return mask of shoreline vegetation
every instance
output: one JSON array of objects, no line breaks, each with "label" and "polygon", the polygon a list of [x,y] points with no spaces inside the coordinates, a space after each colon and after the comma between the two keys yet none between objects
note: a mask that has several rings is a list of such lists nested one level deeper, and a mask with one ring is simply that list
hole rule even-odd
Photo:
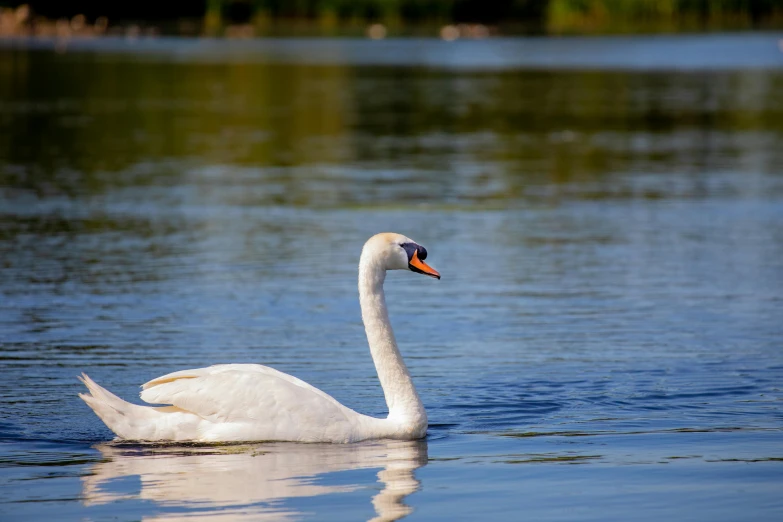
[{"label": "shoreline vegetation", "polygon": [[477,0],[209,0],[192,3],[184,8],[179,5],[158,5],[148,0],[109,5],[99,2],[79,1],[69,2],[45,1],[26,3],[0,1],[0,38],[38,37],[59,38],[85,38],[107,36],[135,38],[171,35],[240,38],[298,36],[342,36],[378,39],[399,36],[438,37],[447,40],[496,36],[533,35],[650,34],[714,31],[774,30],[783,28],[783,3],[776,0],[501,0],[489,3]]}]

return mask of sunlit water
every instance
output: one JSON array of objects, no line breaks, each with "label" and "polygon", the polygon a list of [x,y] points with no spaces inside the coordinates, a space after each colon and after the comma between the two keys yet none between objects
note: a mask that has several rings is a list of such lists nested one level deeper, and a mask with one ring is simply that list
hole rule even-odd
[{"label": "sunlit water", "polygon": [[[0,509],[4,520],[170,520],[196,516],[209,520],[398,520],[522,520],[781,520],[783,507],[783,57],[777,35],[464,42],[267,41],[247,44],[191,41],[39,43],[6,42],[0,61]],[[386,409],[366,345],[357,301],[356,268],[362,243],[375,232],[401,231],[425,245],[442,281],[396,272],[386,282],[391,321],[431,420],[427,440],[334,446],[277,443],[218,447],[153,447],[111,443],[112,435],[77,397],[81,370],[125,399],[137,401],[138,384],[170,371],[222,362],[261,362],[303,378],[358,411],[383,416]]]}]

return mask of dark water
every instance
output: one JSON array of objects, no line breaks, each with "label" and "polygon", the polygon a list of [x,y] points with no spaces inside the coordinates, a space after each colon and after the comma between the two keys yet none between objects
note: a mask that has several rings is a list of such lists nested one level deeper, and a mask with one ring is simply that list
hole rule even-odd
[{"label": "dark water", "polygon": [[[0,55],[0,510],[3,520],[279,520],[398,520],[536,519],[541,520],[780,520],[783,515],[783,58],[779,34],[711,37],[460,42],[269,41],[244,44],[177,40],[33,45],[7,41]],[[138,385],[167,371],[222,362],[260,362],[297,375],[361,412],[384,416],[384,404],[361,326],[355,281],[359,250],[367,236],[386,230],[401,232],[426,245],[441,282],[396,272],[386,282],[392,322],[432,423],[426,440],[337,446],[277,444],[212,447],[112,445],[112,435],[76,396],[81,370],[126,399],[137,400]]]}]

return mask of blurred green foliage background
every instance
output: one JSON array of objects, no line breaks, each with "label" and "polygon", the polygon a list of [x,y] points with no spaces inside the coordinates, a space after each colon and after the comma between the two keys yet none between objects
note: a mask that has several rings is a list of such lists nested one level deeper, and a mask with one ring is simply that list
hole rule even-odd
[{"label": "blurred green foliage background", "polygon": [[34,16],[50,20],[84,15],[88,22],[104,16],[112,23],[156,24],[164,33],[223,35],[228,26],[245,25],[253,28],[253,35],[272,35],[304,33],[330,35],[362,33],[368,24],[382,23],[391,35],[432,34],[432,29],[447,24],[484,24],[501,34],[544,34],[665,32],[713,30],[774,29],[783,27],[783,3],[779,0],[440,0],[205,0],[189,2],[163,2],[148,0],[109,2],[93,0],[0,1],[0,6],[15,9],[26,3]]}]

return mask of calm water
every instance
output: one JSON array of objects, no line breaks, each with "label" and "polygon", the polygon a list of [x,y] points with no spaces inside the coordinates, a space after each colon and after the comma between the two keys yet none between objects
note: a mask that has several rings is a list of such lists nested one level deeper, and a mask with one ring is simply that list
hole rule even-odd
[{"label": "calm water", "polygon": [[[71,44],[5,42],[0,50],[0,510],[3,520],[365,520],[535,519],[540,520],[781,520],[783,514],[783,55],[780,34],[666,38],[489,40],[484,42],[275,40],[249,43],[173,40]],[[355,279],[359,252],[366,237],[385,229],[405,233],[425,245],[443,280],[393,273],[386,283],[392,323],[432,422],[426,440],[336,446],[282,444],[203,447],[121,445],[77,396],[81,370],[124,398],[137,401],[138,385],[167,371],[222,362],[259,362],[295,374],[359,411],[381,416],[385,407],[361,326]]]}]

